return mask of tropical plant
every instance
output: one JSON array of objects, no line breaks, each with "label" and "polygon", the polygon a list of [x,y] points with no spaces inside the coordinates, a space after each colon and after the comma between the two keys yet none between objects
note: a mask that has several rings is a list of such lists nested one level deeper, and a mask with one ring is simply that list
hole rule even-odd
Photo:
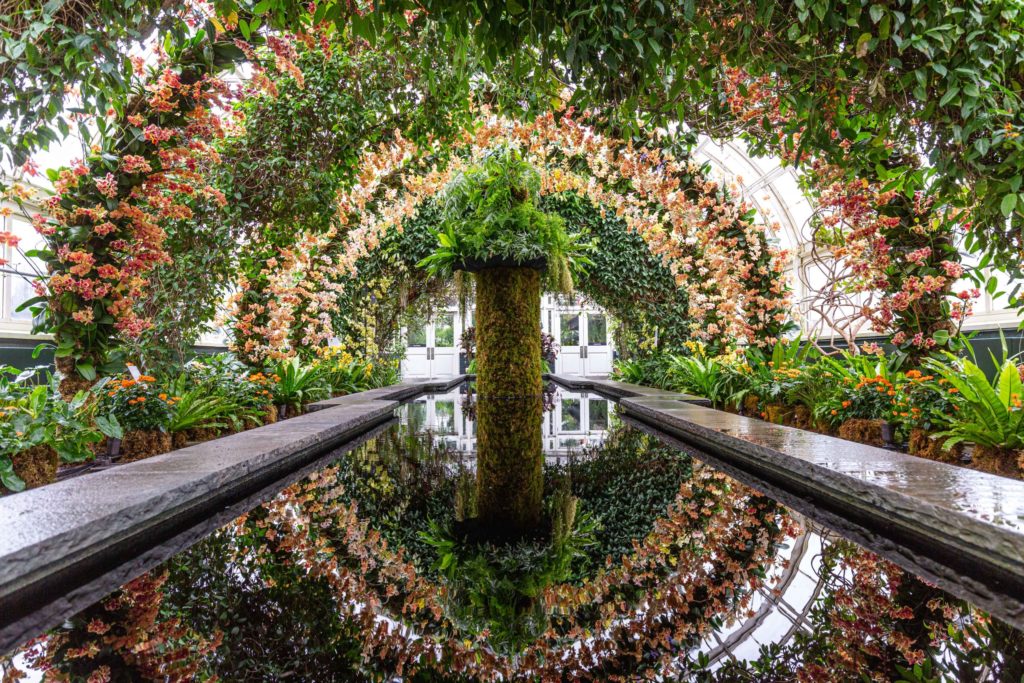
[{"label": "tropical plant", "polygon": [[962,396],[961,408],[948,428],[937,435],[945,438],[944,449],[962,442],[969,442],[994,448],[1018,450],[1024,448],[1024,386],[1017,366],[1011,359],[1004,360],[995,377],[991,382],[981,368],[969,359],[958,359],[949,354],[947,363],[932,358],[926,361],[927,367],[947,385],[946,393]]},{"label": "tropical plant", "polygon": [[474,265],[496,260],[521,265],[532,265],[542,261],[546,267],[546,281],[549,288],[559,292],[572,292],[574,275],[592,263],[586,255],[594,245],[583,241],[582,233],[570,234],[559,216],[542,212],[535,204],[540,191],[540,174],[514,147],[502,146],[491,151],[478,164],[461,172],[444,190],[443,224],[436,232],[438,248],[418,264],[435,275],[446,276]]},{"label": "tropical plant", "polygon": [[630,359],[617,359],[613,365],[612,378],[621,381],[629,383],[660,388],[665,386],[667,382],[667,369],[666,356],[658,354]]},{"label": "tropical plant", "polygon": [[215,386],[207,384],[191,384],[188,375],[182,374],[167,386],[166,390],[171,396],[172,413],[167,425],[167,431],[174,433],[196,428],[221,429],[228,427],[239,430],[248,422],[257,422],[262,416],[262,411],[247,402],[236,393],[223,393]]},{"label": "tropical plant", "polygon": [[297,358],[292,358],[282,361],[268,371],[269,376],[276,382],[272,390],[275,404],[289,406],[298,412],[303,404],[324,399],[330,397],[330,390],[321,369],[315,365],[305,365]]},{"label": "tropical plant", "polygon": [[719,408],[732,396],[728,393],[727,374],[724,364],[716,358],[699,355],[690,356],[676,355],[669,355],[667,359],[667,381],[671,388],[700,396],[709,400],[714,408]]},{"label": "tropical plant", "polygon": [[323,378],[333,394],[348,394],[360,392],[371,388],[374,378],[373,374],[375,367],[373,363],[356,360],[349,360],[345,362],[340,359],[329,359],[319,364],[319,368]]}]

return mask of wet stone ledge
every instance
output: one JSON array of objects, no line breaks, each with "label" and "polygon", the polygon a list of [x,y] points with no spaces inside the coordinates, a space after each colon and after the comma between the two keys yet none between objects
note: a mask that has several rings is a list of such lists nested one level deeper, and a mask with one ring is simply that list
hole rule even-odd
[{"label": "wet stone ledge", "polygon": [[140,461],[101,470],[0,499],[0,652],[7,651],[86,606],[250,508],[274,493],[327,455],[335,456],[361,442],[360,436],[393,419],[398,403],[426,391],[445,390],[464,380],[460,377],[438,382],[411,382],[327,400],[311,406],[309,413]]},{"label": "wet stone ledge", "polygon": [[551,379],[570,387],[617,395],[624,414],[672,438],[674,442],[740,479],[833,528],[888,559],[1017,626],[1024,627],[1024,482],[712,409],[695,397],[605,380],[555,376]]}]

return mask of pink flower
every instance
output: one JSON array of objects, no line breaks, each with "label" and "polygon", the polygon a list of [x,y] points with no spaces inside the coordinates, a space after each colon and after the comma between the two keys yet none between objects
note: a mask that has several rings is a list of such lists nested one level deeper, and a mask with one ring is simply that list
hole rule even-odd
[{"label": "pink flower", "polygon": [[96,187],[101,194],[109,198],[114,198],[117,194],[118,185],[116,177],[112,173],[108,172],[103,179],[96,179]]}]

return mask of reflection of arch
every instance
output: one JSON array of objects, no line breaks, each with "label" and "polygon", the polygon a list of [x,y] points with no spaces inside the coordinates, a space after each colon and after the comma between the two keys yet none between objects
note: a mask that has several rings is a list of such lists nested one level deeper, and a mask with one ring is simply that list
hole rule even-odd
[{"label": "reflection of arch", "polygon": [[802,516],[790,511],[790,516],[799,522],[802,533],[793,539],[788,568],[783,571],[774,585],[758,589],[760,603],[755,609],[753,615],[722,632],[713,630],[699,648],[708,654],[711,667],[715,668],[729,660],[745,660],[756,659],[760,646],[770,642],[784,646],[800,629],[805,628],[811,611],[817,602],[826,578],[820,571],[821,550],[829,534]]}]

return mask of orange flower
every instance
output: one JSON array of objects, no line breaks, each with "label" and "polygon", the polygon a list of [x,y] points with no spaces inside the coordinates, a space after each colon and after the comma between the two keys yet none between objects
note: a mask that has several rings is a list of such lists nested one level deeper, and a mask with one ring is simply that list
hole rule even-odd
[{"label": "orange flower", "polygon": [[158,396],[161,400],[166,401],[168,397],[166,393],[160,393]]},{"label": "orange flower", "polygon": [[851,403],[851,401],[849,400],[844,400],[842,403],[842,407],[845,408],[846,408],[850,407]]}]

